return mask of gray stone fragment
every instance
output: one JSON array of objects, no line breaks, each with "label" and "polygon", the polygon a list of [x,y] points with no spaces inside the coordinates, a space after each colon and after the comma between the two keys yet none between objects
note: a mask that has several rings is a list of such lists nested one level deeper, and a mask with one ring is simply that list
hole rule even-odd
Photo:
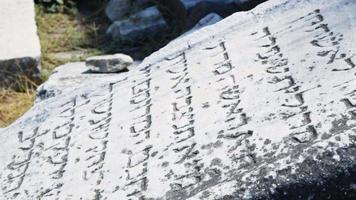
[{"label": "gray stone fragment", "polygon": [[132,65],[134,61],[133,60],[130,56],[123,54],[115,54],[113,55],[106,55],[90,57],[86,59],[86,65],[90,70],[91,72],[104,73],[113,73],[122,71],[126,69],[131,65]]},{"label": "gray stone fragment", "polygon": [[39,76],[40,66],[39,61],[41,53],[40,52],[40,46],[36,28],[35,17],[34,2],[31,0],[1,0],[0,3],[0,74],[0,85],[11,85],[17,82],[20,77],[24,79],[28,78],[34,80],[38,80]]},{"label": "gray stone fragment", "polygon": [[109,35],[115,40],[119,40],[135,42],[156,34],[160,32],[168,27],[165,21],[159,11],[156,7],[152,6],[141,11],[131,16],[127,19],[119,21],[116,21],[108,28],[107,33]]}]

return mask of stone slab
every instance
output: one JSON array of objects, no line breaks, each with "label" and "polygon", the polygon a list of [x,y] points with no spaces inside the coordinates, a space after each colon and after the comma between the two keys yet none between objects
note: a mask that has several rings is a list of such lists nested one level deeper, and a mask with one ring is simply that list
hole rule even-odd
[{"label": "stone slab", "polygon": [[172,200],[301,199],[356,199],[355,179],[356,175],[356,70],[355,66],[356,2],[352,0],[271,0],[250,12],[238,13],[216,24],[174,41],[146,59],[138,66],[126,73],[105,77],[98,83],[84,84],[77,88],[39,102],[19,120],[0,132],[0,199],[106,199]]},{"label": "stone slab", "polygon": [[2,79],[0,82],[7,84],[11,82],[9,77],[17,73],[26,75],[31,77],[39,74],[39,59],[41,54],[40,49],[40,45],[36,27],[34,1],[30,0],[0,0],[0,45],[1,43],[0,52],[0,75]]}]

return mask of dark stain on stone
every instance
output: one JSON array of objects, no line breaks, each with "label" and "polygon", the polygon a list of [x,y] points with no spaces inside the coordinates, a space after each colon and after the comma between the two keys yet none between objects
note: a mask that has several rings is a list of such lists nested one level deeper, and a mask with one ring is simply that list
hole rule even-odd
[{"label": "dark stain on stone", "polygon": [[202,194],[201,198],[202,200],[207,198],[212,194],[208,191],[204,191]]},{"label": "dark stain on stone", "polygon": [[210,166],[222,166],[222,162],[220,158],[216,158],[212,159]]},{"label": "dark stain on stone", "polygon": [[339,119],[334,120],[332,123],[332,128],[329,130],[333,135],[342,133],[346,131],[350,130],[355,127],[356,127],[356,124],[348,125],[347,122],[351,120],[345,115],[341,115],[343,116]]},{"label": "dark stain on stone", "polygon": [[170,163],[166,161],[162,163],[162,167],[167,167],[169,164]]},{"label": "dark stain on stone", "polygon": [[264,142],[264,145],[267,145],[271,143],[271,140],[270,139],[266,139]]},{"label": "dark stain on stone", "polygon": [[215,141],[217,142],[206,144],[208,145],[202,145],[201,148],[203,150],[211,150],[213,148],[218,148],[222,146],[223,144],[224,143],[219,140]]},{"label": "dark stain on stone", "polygon": [[202,104],[202,108],[209,108],[210,107],[209,102],[206,102]]},{"label": "dark stain on stone", "polygon": [[324,133],[321,135],[321,139],[324,140],[328,139],[332,136],[330,134]]},{"label": "dark stain on stone", "polygon": [[152,153],[151,156],[151,157],[155,157],[158,153],[158,151],[156,151]]}]

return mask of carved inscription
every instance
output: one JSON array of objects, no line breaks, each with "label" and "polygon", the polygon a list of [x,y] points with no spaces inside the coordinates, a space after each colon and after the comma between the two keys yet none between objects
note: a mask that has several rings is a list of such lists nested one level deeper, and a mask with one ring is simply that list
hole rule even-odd
[{"label": "carved inscription", "polygon": [[223,111],[224,115],[224,130],[220,130],[217,134],[217,139],[221,138],[228,141],[230,145],[227,151],[229,157],[231,156],[232,160],[240,166],[252,164],[256,162],[255,155],[251,150],[248,138],[253,135],[253,130],[245,128],[249,120],[248,114],[244,110],[243,106],[241,106],[241,96],[243,92],[241,86],[237,82],[236,73],[238,73],[238,69],[233,65],[228,52],[225,41],[222,41],[215,47],[220,53],[214,56],[220,56],[220,61],[214,64],[214,68],[213,73],[216,78],[216,83],[221,86],[218,90],[219,97],[219,101],[218,103]]},{"label": "carved inscription", "polygon": [[194,109],[192,105],[193,100],[191,82],[190,84],[191,78],[189,77],[188,62],[186,58],[186,53],[182,52],[170,61],[174,63],[167,71],[172,82],[170,89],[171,88],[173,90],[175,102],[172,102],[172,125],[173,135],[175,143],[169,148],[178,156],[174,163],[186,166],[186,170],[184,174],[179,173],[175,173],[174,179],[170,186],[173,191],[179,191],[185,189],[190,188],[200,182],[202,179],[199,154],[198,146],[194,139],[195,133],[195,118]]},{"label": "carved inscription", "polygon": [[[54,195],[59,195],[63,183],[61,180],[65,171],[65,168],[67,164],[69,151],[69,146],[74,125],[76,101],[76,98],[73,99],[62,105],[62,109],[57,116],[57,117],[62,123],[51,130],[48,129],[42,130],[41,127],[37,127],[29,131],[21,131],[18,133],[19,153],[13,156],[12,162],[8,164],[8,184],[2,189],[6,191],[5,193],[9,195],[11,194],[15,197],[21,194],[20,189],[24,182],[28,171],[31,167],[32,161],[40,159],[40,155],[43,154],[45,162],[50,166],[48,174],[48,178],[52,180],[50,185],[48,185],[46,189],[38,192],[38,196],[35,198],[45,198]],[[53,141],[52,141],[54,145],[48,148],[44,148],[43,142],[38,141],[44,136],[50,135]]]},{"label": "carved inscription", "polygon": [[104,93],[96,97],[95,102],[92,102],[92,108],[88,117],[89,130],[88,135],[89,140],[84,150],[85,155],[82,162],[84,163],[85,167],[82,173],[82,177],[85,182],[90,182],[94,183],[98,187],[93,188],[94,196],[100,196],[103,191],[102,189],[99,189],[105,177],[105,171],[104,167],[107,150],[109,141],[108,142],[108,137],[110,133],[109,128],[111,124],[112,118],[113,96],[114,96],[113,91],[115,83],[109,83],[104,89],[103,87]]},{"label": "carved inscription", "polygon": [[[279,44],[276,36],[270,31],[269,27],[265,27],[255,35],[259,38],[255,39],[259,44],[260,53],[257,53],[257,57],[256,62],[260,63],[266,67],[266,73],[271,76],[269,83],[275,86],[275,93],[285,98],[284,101],[281,105],[283,111],[282,114],[282,118],[287,121],[292,132],[290,135],[293,140],[299,143],[305,143],[310,142],[317,137],[317,131],[311,119],[311,113],[304,99],[304,94],[312,89],[302,90],[302,86],[298,82],[293,76],[290,69],[291,64],[289,62],[288,58],[286,58]],[[313,88],[321,87],[318,85]]]},{"label": "carved inscription", "polygon": [[305,32],[315,34],[310,42],[312,46],[318,49],[317,56],[321,57],[326,59],[326,65],[334,64],[334,63],[338,65],[338,67],[334,67],[330,70],[337,72],[338,71],[348,71],[354,69],[356,65],[355,62],[355,54],[350,50],[343,48],[342,43],[344,39],[344,35],[331,29],[325,17],[322,13],[320,9],[315,9],[315,10],[300,18],[292,22],[291,24],[296,24],[301,23],[306,24],[305,28]]},{"label": "carved inscription", "polygon": [[50,130],[46,130],[42,131],[37,127],[30,131],[20,131],[18,134],[18,140],[19,144],[18,152],[12,156],[12,160],[7,166],[5,173],[7,173],[6,179],[6,183],[2,189],[6,195],[7,194],[12,195],[12,197],[16,197],[19,193],[17,192],[21,187],[24,181],[26,176],[32,160],[35,155],[36,143],[36,139],[48,133]]},{"label": "carved inscription", "polygon": [[71,100],[62,106],[65,109],[60,113],[59,118],[65,119],[62,124],[54,128],[52,135],[55,145],[46,150],[46,154],[48,163],[53,166],[56,170],[50,173],[50,177],[53,181],[50,188],[48,188],[40,194],[40,198],[50,197],[54,195],[59,195],[61,192],[61,187],[63,186],[63,182],[60,180],[63,176],[65,172],[65,168],[67,165],[70,148],[69,146],[71,141],[71,134],[75,126],[74,122],[75,118],[77,102],[77,97]]},{"label": "carved inscription", "polygon": [[129,152],[127,163],[125,179],[126,184],[123,187],[127,198],[145,199],[144,191],[146,191],[148,182],[147,174],[148,170],[148,162],[152,145],[148,143],[151,133],[152,120],[151,109],[152,104],[151,91],[151,66],[146,66],[140,70],[140,76],[138,80],[134,80],[133,85],[131,88],[131,96],[130,103],[134,108],[130,111],[135,114],[129,131],[129,136],[134,142],[136,146],[131,150]]}]

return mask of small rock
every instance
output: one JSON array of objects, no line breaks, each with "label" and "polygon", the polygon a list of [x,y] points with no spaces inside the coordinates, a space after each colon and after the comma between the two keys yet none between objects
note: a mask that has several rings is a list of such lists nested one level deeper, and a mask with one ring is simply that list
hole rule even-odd
[{"label": "small rock", "polygon": [[89,67],[92,72],[105,73],[113,73],[122,71],[126,69],[131,65],[133,64],[133,60],[130,56],[123,54],[116,54],[112,55],[96,56],[86,59],[86,66]]}]

